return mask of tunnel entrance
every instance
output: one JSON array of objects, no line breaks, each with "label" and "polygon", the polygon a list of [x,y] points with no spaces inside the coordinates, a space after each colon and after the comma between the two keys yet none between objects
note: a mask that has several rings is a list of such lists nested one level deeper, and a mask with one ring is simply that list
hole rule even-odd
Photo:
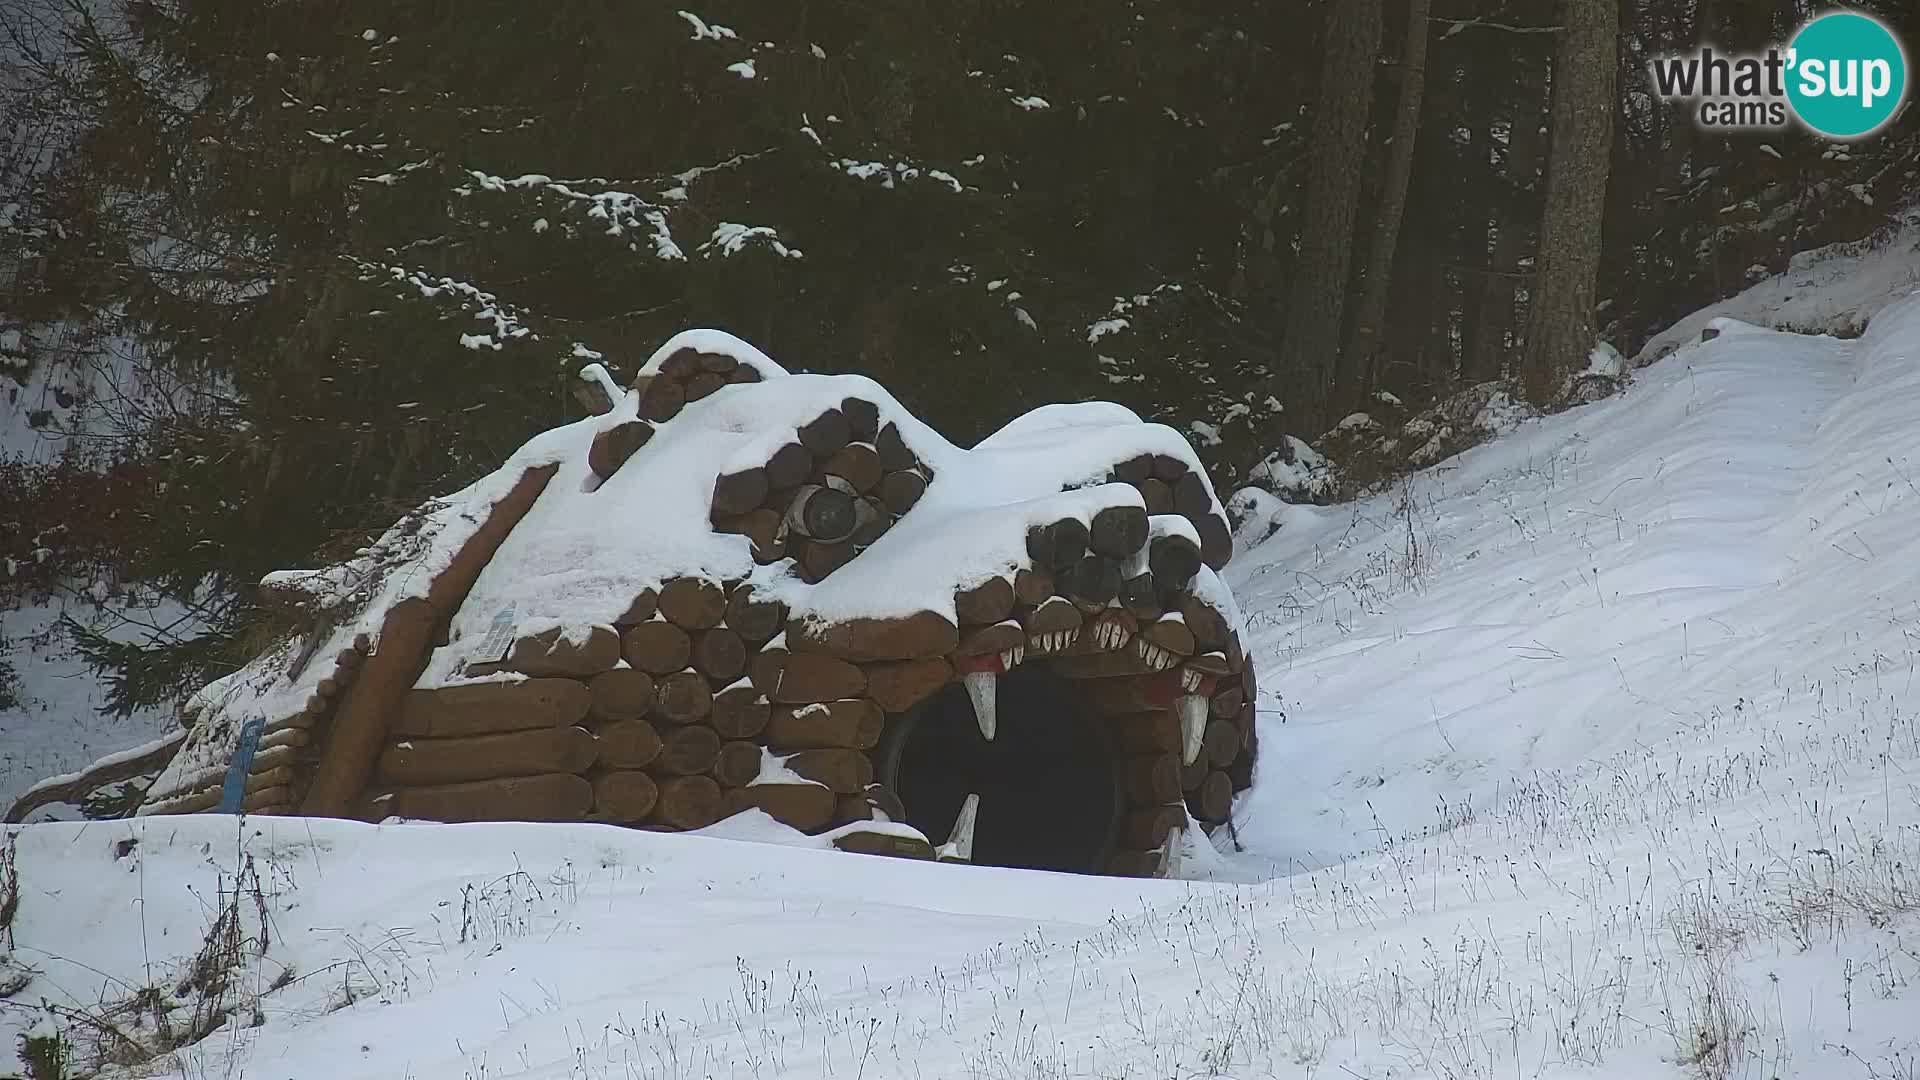
[{"label": "tunnel entrance", "polygon": [[1018,667],[998,680],[996,740],[982,738],[964,685],[953,681],[895,725],[881,754],[882,776],[902,800],[909,822],[937,845],[947,840],[967,794],[980,795],[972,859],[975,864],[1081,873],[1103,872],[1123,807],[1110,746],[1072,682],[1036,664]]}]

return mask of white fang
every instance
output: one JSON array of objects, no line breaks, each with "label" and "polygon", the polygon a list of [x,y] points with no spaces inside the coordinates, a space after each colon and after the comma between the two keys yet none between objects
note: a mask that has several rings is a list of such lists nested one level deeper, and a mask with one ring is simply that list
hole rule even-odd
[{"label": "white fang", "polygon": [[1190,766],[1197,760],[1203,744],[1209,709],[1209,699],[1200,694],[1188,694],[1176,698],[1175,706],[1181,721],[1183,763]]},{"label": "white fang", "polygon": [[994,741],[997,719],[996,714],[998,674],[990,671],[968,672],[962,678],[972,705],[980,732],[987,741]]},{"label": "white fang", "polygon": [[963,802],[948,840],[936,850],[936,858],[941,861],[971,861],[976,821],[980,798],[977,793],[969,793]]}]

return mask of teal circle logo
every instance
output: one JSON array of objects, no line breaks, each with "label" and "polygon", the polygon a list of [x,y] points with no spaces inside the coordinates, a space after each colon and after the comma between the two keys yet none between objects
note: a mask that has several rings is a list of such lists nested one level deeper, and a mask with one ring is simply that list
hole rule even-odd
[{"label": "teal circle logo", "polygon": [[1795,114],[1814,132],[1834,138],[1849,139],[1871,134],[1889,121],[1902,105],[1906,94],[1907,66],[1903,49],[1893,34],[1875,18],[1852,12],[1837,12],[1821,16],[1807,23],[1790,42],[1787,95]]}]

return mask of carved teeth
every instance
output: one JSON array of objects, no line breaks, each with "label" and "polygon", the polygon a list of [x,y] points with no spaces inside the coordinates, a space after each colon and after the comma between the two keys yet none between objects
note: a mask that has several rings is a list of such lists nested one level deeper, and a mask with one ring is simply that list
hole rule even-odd
[{"label": "carved teeth", "polygon": [[1189,669],[1184,669],[1181,673],[1181,688],[1190,693],[1199,691],[1202,684],[1202,677],[1200,672]]},{"label": "carved teeth", "polygon": [[1143,637],[1136,638],[1134,643],[1137,654],[1148,668],[1153,671],[1162,671],[1172,666],[1176,658],[1174,654]]},{"label": "carved teeth", "polygon": [[1103,621],[1096,624],[1094,630],[1094,642],[1103,650],[1112,651],[1124,646],[1129,635],[1124,625],[1114,621]]},{"label": "carved teeth", "polygon": [[976,821],[980,798],[977,793],[969,793],[963,802],[948,840],[936,850],[936,858],[940,861],[971,861]]},{"label": "carved teeth", "polygon": [[969,696],[980,732],[987,741],[993,741],[996,731],[996,706],[998,673],[991,671],[976,671],[963,674],[963,682]]},{"label": "carved teeth", "polygon": [[1177,826],[1168,833],[1160,852],[1155,876],[1162,878],[1174,878],[1178,876],[1181,868],[1179,850],[1184,840],[1184,826]]},{"label": "carved teeth", "polygon": [[999,660],[1003,670],[1010,670],[1022,662],[1026,651],[1025,646],[1017,645],[999,654]]},{"label": "carved teeth", "polygon": [[1209,698],[1199,694],[1186,694],[1175,699],[1175,706],[1181,721],[1183,764],[1192,765],[1197,759],[1202,748],[1208,718]]}]

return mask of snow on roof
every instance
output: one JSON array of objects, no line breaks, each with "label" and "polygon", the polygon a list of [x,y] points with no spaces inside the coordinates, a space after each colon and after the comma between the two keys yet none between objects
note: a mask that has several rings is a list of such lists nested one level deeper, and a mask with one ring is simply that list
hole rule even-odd
[{"label": "snow on roof", "polygon": [[[762,382],[728,385],[682,409],[610,477],[598,485],[586,459],[593,432],[636,419],[640,395],[631,391],[610,413],[574,426],[556,478],[479,577],[451,628],[450,643],[483,639],[499,612],[511,609],[518,634],[616,621],[638,593],[680,576],[752,581],[787,602],[794,615],[824,620],[908,615],[926,609],[951,616],[953,593],[1025,563],[1028,527],[1072,516],[1087,522],[1104,506],[1142,504],[1133,486],[1104,482],[1115,464],[1145,453],[1172,456],[1205,480],[1205,471],[1187,441],[1170,426],[1146,423],[1122,406],[1101,402],[1042,406],[1014,420],[969,451],[955,446],[901,405],[883,386],[862,375],[790,374],[756,348],[720,330],[688,330],[672,337],[641,367],[640,376],[658,374],[667,357],[685,348],[732,357],[762,374]],[[804,425],[851,397],[872,402],[934,476],[921,500],[890,530],[846,565],[815,585],[804,583],[785,562],[756,568],[747,537],[713,531],[709,516],[716,477],[763,464]],[[419,685],[434,686],[456,678],[468,655],[450,647],[439,652]],[[1184,518],[1162,515],[1157,528],[1197,538]]]},{"label": "snow on roof", "polygon": [[261,718],[270,734],[300,714],[324,677],[332,675],[333,658],[362,635],[377,649],[385,611],[402,600],[425,596],[432,581],[486,520],[491,506],[506,494],[527,468],[579,457],[591,435],[591,424],[579,423],[545,432],[524,445],[499,469],[457,493],[433,500],[395,525],[353,559],[320,575],[287,570],[266,576],[269,582],[325,582],[333,591],[314,597],[313,609],[324,627],[311,638],[288,637],[236,672],[208,684],[188,699],[183,711],[196,718],[184,746],[150,788],[142,811],[166,797],[204,788],[208,772],[225,767],[235,754],[242,728],[250,719]]}]

